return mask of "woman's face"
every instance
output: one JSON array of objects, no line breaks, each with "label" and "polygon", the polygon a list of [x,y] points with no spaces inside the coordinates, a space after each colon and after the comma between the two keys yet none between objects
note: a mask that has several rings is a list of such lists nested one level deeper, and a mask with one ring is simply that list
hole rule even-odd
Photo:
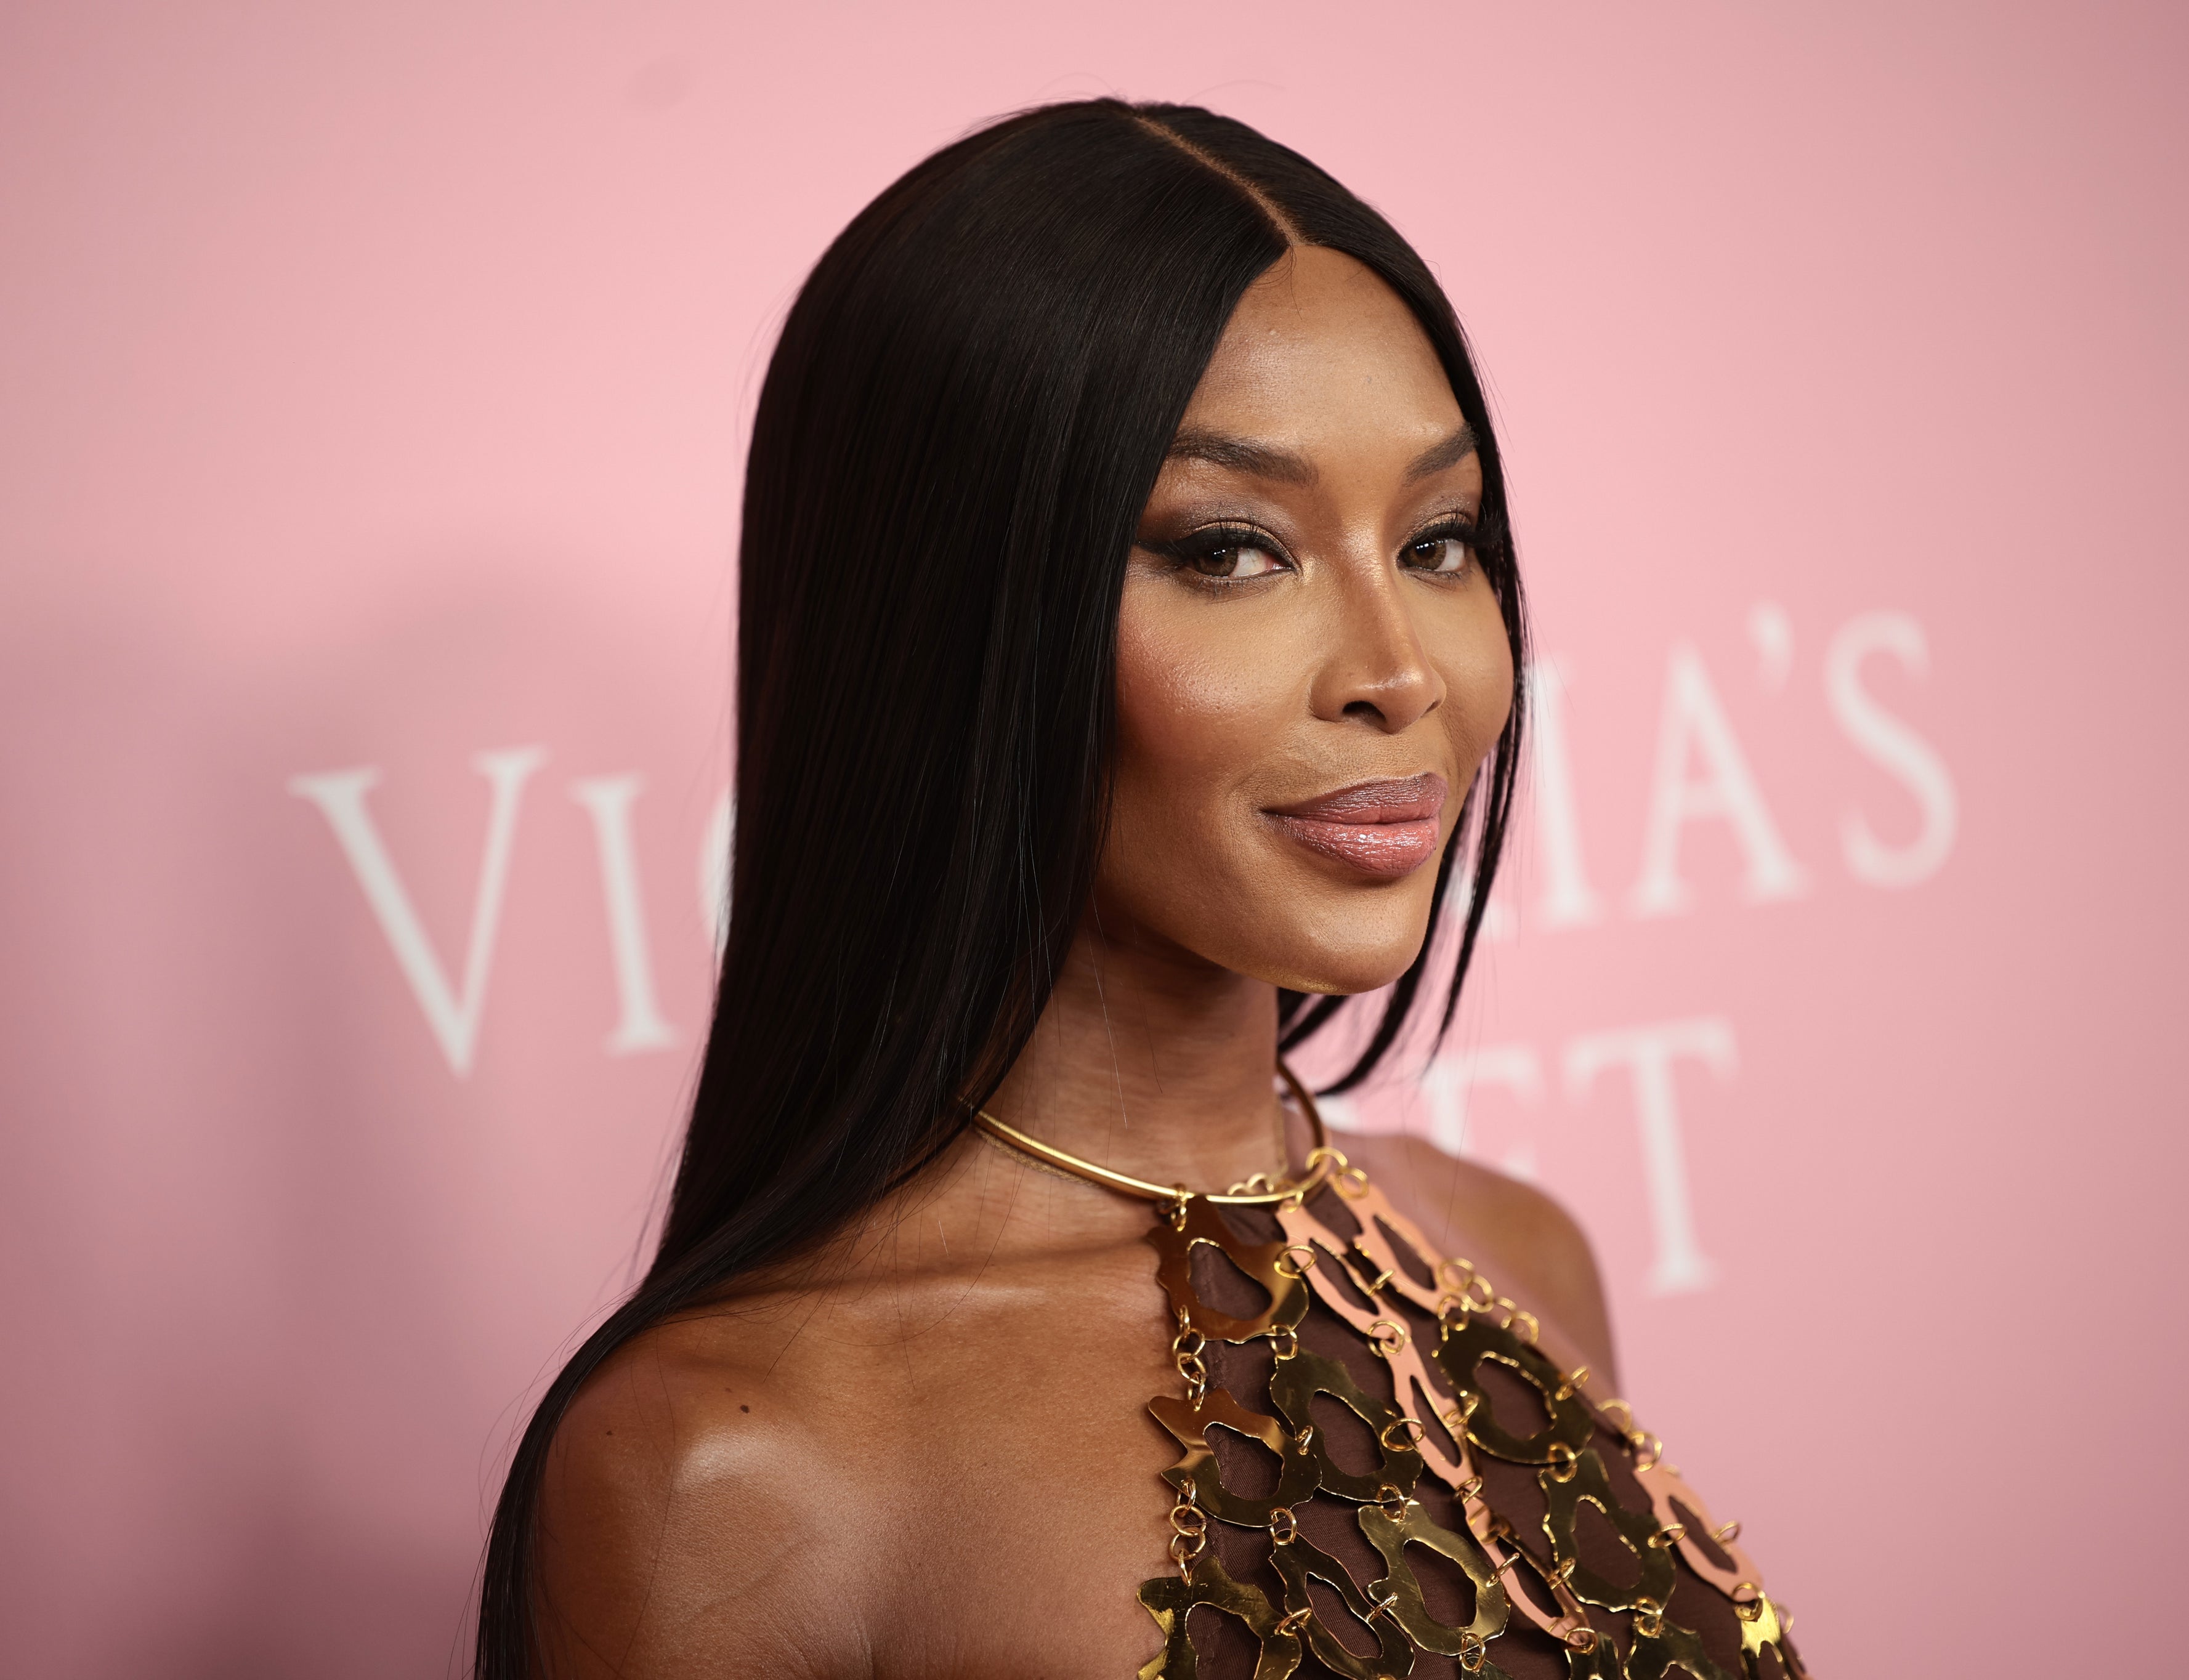
[{"label": "woman's face", "polygon": [[1281,260],[1245,294],[1196,391],[1140,524],[1122,598],[1118,656],[1118,733],[1112,827],[1100,867],[1096,900],[1106,930],[1296,990],[1353,994],[1395,979],[1421,948],[1443,848],[1451,839],[1462,795],[1507,720],[1514,677],[1498,603],[1469,546],[1483,496],[1480,461],[1441,365],[1411,311],[1363,265],[1337,252],[1300,247]]}]

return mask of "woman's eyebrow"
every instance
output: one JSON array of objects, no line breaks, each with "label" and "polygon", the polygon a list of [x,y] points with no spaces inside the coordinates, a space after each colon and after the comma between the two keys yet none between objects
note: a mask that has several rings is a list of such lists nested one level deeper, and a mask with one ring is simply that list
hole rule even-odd
[{"label": "woman's eyebrow", "polygon": [[1478,450],[1477,440],[1469,426],[1463,421],[1457,429],[1443,440],[1431,446],[1415,457],[1406,469],[1406,478],[1410,483],[1455,466]]},{"label": "woman's eyebrow", "polygon": [[1196,460],[1265,479],[1304,486],[1312,485],[1319,476],[1313,463],[1300,454],[1228,434],[1197,429],[1181,429],[1167,451],[1166,460]]},{"label": "woman's eyebrow", "polygon": [[[1313,486],[1319,476],[1313,462],[1298,453],[1227,433],[1199,429],[1181,429],[1167,452],[1166,460],[1195,460],[1269,480],[1304,486]],[[1417,455],[1408,465],[1404,477],[1411,483],[1453,467],[1477,450],[1479,444],[1471,427],[1464,421],[1451,433]]]}]

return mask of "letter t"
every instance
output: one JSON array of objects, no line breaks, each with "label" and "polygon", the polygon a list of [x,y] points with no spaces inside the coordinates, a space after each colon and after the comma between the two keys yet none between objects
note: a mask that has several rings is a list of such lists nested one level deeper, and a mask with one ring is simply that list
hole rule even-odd
[{"label": "letter t", "polygon": [[1674,1063],[1683,1056],[1702,1060],[1721,1079],[1729,1078],[1738,1066],[1734,1037],[1729,1023],[1714,1015],[1588,1035],[1569,1042],[1564,1051],[1564,1079],[1570,1100],[1585,1099],[1599,1072],[1619,1066],[1630,1069],[1645,1182],[1657,1247],[1647,1287],[1653,1295],[1690,1293],[1707,1288],[1715,1279],[1716,1265],[1700,1249],[1695,1227],[1673,1075]]}]

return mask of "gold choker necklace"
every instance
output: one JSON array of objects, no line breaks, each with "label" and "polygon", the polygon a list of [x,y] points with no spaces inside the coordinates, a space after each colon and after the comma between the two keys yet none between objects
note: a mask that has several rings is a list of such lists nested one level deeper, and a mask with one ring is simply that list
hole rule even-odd
[{"label": "gold choker necklace", "polygon": [[[1443,1257],[1327,1140],[1310,1095],[1280,1065],[1315,1140],[1300,1175],[1277,1184],[1254,1179],[1219,1195],[1156,1184],[1080,1159],[976,1110],[986,1133],[1037,1162],[1156,1205],[1151,1241],[1177,1329],[1171,1348],[1183,1394],[1156,1396],[1148,1410],[1184,1452],[1161,1476],[1174,1489],[1169,1552],[1179,1573],[1145,1581],[1137,1593],[1164,1642],[1137,1680],[1288,1680],[1309,1660],[1346,1680],[1400,1680],[1424,1653],[1451,1660],[1468,1680],[1510,1680],[1497,1658],[1561,1665],[1568,1680],[1756,1680],[1770,1672],[1809,1680],[1786,1635],[1792,1618],[1762,1591],[1761,1573],[1737,1543],[1739,1524],[1717,1524],[1623,1401],[1586,1396],[1587,1367],[1565,1371],[1538,1346],[1538,1323],[1466,1260]],[[1187,1621],[1202,1606],[1243,1626],[1258,1654],[1196,1652]],[[1220,1462],[1242,1439],[1268,1450],[1278,1466],[1274,1486],[1243,1492]],[[1345,1465],[1312,1410],[1318,1399],[1336,1402],[1350,1443]],[[1244,1289],[1219,1265],[1196,1287],[1192,1251],[1213,1247],[1259,1289]],[[1454,1564],[1472,1591],[1414,1572],[1414,1547]],[[1601,1520],[1583,1530],[1583,1505]]]},{"label": "gold choker necklace", "polygon": [[1310,1128],[1313,1141],[1303,1174],[1298,1178],[1272,1184],[1259,1174],[1221,1194],[1189,1191],[1183,1185],[1163,1185],[1120,1173],[1049,1145],[1015,1128],[983,1109],[974,1110],[975,1122],[991,1135],[1040,1162],[1123,1194],[1167,1204],[1197,1198],[1219,1206],[1270,1207],[1295,1197],[1304,1199],[1321,1187],[1343,1157],[1328,1146],[1326,1131],[1313,1097],[1281,1060],[1277,1069]]}]

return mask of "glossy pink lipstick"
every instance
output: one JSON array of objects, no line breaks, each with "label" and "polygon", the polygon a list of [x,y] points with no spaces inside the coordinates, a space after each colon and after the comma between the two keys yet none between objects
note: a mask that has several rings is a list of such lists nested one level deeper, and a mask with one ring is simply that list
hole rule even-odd
[{"label": "glossy pink lipstick", "polygon": [[1365,874],[1386,878],[1405,877],[1436,855],[1440,842],[1440,817],[1449,791],[1445,778],[1433,772],[1409,778],[1365,783],[1269,813],[1292,837],[1315,851],[1350,865]]}]

